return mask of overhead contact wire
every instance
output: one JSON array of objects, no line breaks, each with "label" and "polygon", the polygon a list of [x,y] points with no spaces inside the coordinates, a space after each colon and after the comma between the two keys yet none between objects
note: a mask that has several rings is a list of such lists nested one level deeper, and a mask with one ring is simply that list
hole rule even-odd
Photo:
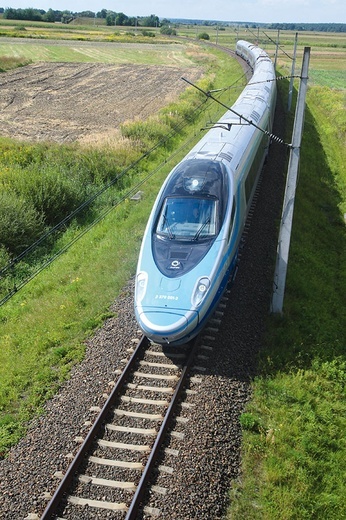
[{"label": "overhead contact wire", "polygon": [[259,130],[266,135],[268,135],[270,138],[278,143],[283,145],[291,149],[291,144],[287,143],[282,139],[274,134],[271,133],[257,125],[256,123],[240,114],[231,107],[223,103],[219,100],[213,96],[212,96],[210,92],[205,91],[182,76],[183,80],[201,92],[207,97],[215,101],[225,108],[230,111],[236,115],[242,120],[253,126]]}]

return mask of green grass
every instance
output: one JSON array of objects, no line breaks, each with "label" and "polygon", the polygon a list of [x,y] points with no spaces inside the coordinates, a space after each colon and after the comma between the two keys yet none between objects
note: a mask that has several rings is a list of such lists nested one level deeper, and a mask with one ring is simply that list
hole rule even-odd
[{"label": "green grass", "polygon": [[247,412],[253,422],[248,419],[246,425],[243,456],[245,473],[244,487],[234,485],[232,492],[233,511],[228,518],[237,519],[322,519],[339,520],[345,517],[345,438],[345,375],[346,363],[339,358],[326,362],[315,360],[309,369],[292,370],[287,373],[279,372],[272,376],[256,380],[254,399]]},{"label": "green grass", "polygon": [[[9,42],[3,43],[0,38],[0,56],[5,57],[7,62],[11,59],[34,63],[39,61],[54,62],[79,62],[108,63],[121,64],[125,63],[155,65],[168,65],[189,68],[195,64],[193,62],[186,53],[186,46],[177,44],[156,45],[144,44],[139,42],[134,44],[126,43],[116,45],[113,43],[100,43],[96,46],[91,43],[68,42],[63,45],[49,43],[43,40],[38,43],[34,40],[28,40],[24,45],[20,42],[14,39]],[[0,68],[4,59],[0,57]]]},{"label": "green grass", "polygon": [[328,87],[332,86],[337,89],[342,89],[346,83],[346,72],[344,71],[332,70],[328,72],[321,70],[313,70],[310,74],[310,79],[312,83],[322,86]]},{"label": "green grass", "polygon": [[[346,209],[346,150],[345,146],[346,120],[344,107],[345,91],[322,86],[323,81],[311,85],[308,92],[303,139],[285,296],[283,317],[271,316],[268,320],[268,330],[259,362],[259,374],[253,383],[253,397],[241,419],[243,430],[243,452],[242,475],[232,487],[230,511],[227,518],[234,520],[252,519],[275,520],[307,519],[338,520],[346,517],[345,495],[346,457],[346,401],[345,397],[346,369],[345,346],[346,243],[344,214]],[[325,79],[330,78],[330,71],[325,71]]]}]

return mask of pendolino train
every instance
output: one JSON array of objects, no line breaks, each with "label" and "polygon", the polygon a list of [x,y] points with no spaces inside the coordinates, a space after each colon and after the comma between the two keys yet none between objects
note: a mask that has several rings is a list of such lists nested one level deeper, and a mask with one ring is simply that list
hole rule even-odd
[{"label": "pendolino train", "polygon": [[144,334],[156,343],[178,345],[186,343],[197,335],[207,323],[236,267],[240,239],[260,172],[268,151],[276,100],[275,71],[271,60],[261,48],[244,41],[237,41],[236,51],[253,69],[252,78],[235,103],[173,170],[166,179],[155,201],[144,235],[138,262],[135,286],[135,314],[139,325]]}]

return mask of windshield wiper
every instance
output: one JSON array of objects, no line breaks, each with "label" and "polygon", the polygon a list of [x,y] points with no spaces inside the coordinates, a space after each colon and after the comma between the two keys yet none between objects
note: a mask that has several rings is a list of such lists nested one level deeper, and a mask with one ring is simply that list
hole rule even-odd
[{"label": "windshield wiper", "polygon": [[175,236],[172,232],[171,226],[169,222],[167,217],[164,215],[163,214],[163,219],[167,229],[168,235],[171,240],[175,238]]},{"label": "windshield wiper", "polygon": [[210,225],[210,218],[209,216],[206,220],[197,231],[193,239],[195,241],[197,241],[199,238],[202,232],[209,223]]}]

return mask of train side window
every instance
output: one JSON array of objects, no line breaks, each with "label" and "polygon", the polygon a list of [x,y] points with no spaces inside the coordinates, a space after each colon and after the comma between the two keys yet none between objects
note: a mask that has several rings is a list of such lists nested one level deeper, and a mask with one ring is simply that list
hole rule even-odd
[{"label": "train side window", "polygon": [[254,186],[256,182],[259,170],[263,163],[263,159],[266,147],[267,136],[264,133],[261,142],[259,146],[256,154],[253,159],[252,164],[245,181],[245,188],[246,204],[248,204],[253,194]]},{"label": "train side window", "polygon": [[228,234],[228,241],[229,241],[231,237],[234,224],[235,217],[236,211],[236,200],[235,196],[233,197],[232,208],[231,217]]}]

